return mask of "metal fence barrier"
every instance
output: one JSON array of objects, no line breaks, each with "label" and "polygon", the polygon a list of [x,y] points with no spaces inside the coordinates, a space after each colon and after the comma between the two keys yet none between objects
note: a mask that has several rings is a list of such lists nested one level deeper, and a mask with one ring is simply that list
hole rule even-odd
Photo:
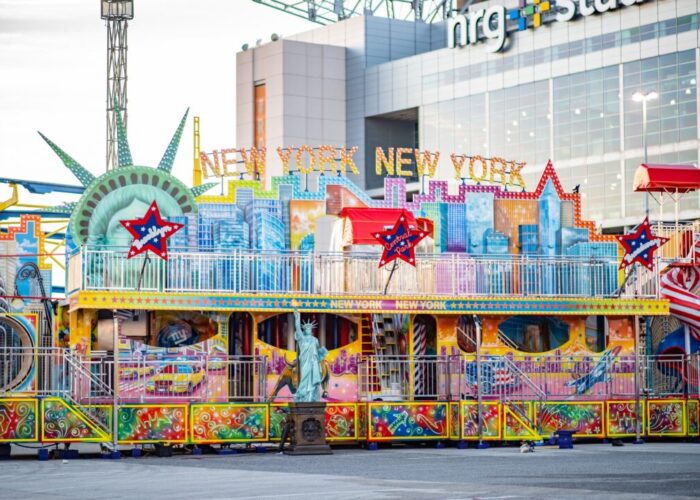
[{"label": "metal fence barrier", "polygon": [[[213,292],[321,294],[326,295],[382,295],[389,282],[388,293],[393,295],[470,296],[545,296],[608,297],[616,294],[620,285],[616,259],[580,257],[533,257],[524,255],[492,257],[454,253],[417,255],[415,266],[400,264],[389,281],[390,268],[377,269],[378,253],[322,253],[247,251],[234,250],[229,253],[199,252],[172,250],[167,261],[139,256],[129,260],[125,249],[84,247],[69,258],[67,290],[136,290],[170,292],[193,292],[208,290]],[[619,296],[656,297],[658,293],[658,272],[645,270],[639,278],[625,285]]]}]

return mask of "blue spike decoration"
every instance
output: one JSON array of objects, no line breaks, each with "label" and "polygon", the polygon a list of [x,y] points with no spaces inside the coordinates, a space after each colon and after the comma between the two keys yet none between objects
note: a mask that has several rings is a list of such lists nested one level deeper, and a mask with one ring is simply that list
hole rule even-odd
[{"label": "blue spike decoration", "polygon": [[118,167],[131,166],[133,162],[126,134],[126,132],[121,115],[121,111],[115,99],[115,103],[114,101],[117,128],[118,154]]},{"label": "blue spike decoration", "polygon": [[170,142],[158,166],[158,169],[170,172],[172,168],[182,134],[189,111],[189,107],[182,118],[177,129]]},{"label": "blue spike decoration", "polygon": [[49,139],[40,132],[38,132],[43,139],[59,157],[67,168],[73,173],[81,184],[86,188],[95,178],[91,173]]}]

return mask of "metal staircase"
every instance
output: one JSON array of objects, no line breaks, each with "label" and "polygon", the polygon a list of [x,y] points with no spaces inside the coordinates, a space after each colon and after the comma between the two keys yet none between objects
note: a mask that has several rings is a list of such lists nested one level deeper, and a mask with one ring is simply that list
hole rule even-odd
[{"label": "metal staircase", "polygon": [[[533,430],[540,434],[539,415],[544,402],[548,399],[546,392],[511,360],[508,357],[502,356],[498,360],[504,364],[506,369],[515,376],[518,382],[517,387],[520,389],[516,391],[500,391],[498,396],[503,407],[507,408],[515,414]],[[528,413],[526,407],[522,403],[526,401],[534,401],[536,405],[532,418]]]},{"label": "metal staircase", "polygon": [[89,364],[84,358],[75,354],[68,350],[61,352],[62,364],[61,384],[54,384],[55,395],[61,398],[75,410],[81,413],[93,427],[108,436],[112,431],[108,417],[97,405],[113,404],[114,388],[95,374],[88,368]]},{"label": "metal staircase", "polygon": [[507,336],[503,331],[499,329],[498,332],[497,337],[500,342],[505,345],[511,349],[516,350],[521,350],[521,347],[514,341]]},{"label": "metal staircase", "polygon": [[399,315],[392,315],[372,314],[372,343],[375,353],[373,370],[379,385],[379,397],[383,399],[398,398],[404,393],[402,386],[404,382],[401,378],[401,371],[396,360],[400,354],[398,343],[399,329],[401,325]]}]

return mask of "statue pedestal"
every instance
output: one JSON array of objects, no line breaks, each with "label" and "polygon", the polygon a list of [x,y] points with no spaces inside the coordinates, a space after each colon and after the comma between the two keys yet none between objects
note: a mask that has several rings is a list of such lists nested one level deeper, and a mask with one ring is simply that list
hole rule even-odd
[{"label": "statue pedestal", "polygon": [[291,432],[291,445],[284,453],[294,455],[319,455],[332,454],[332,451],[326,442],[325,435],[325,413],[326,403],[320,402],[296,403],[293,402],[289,404],[289,411],[288,418],[290,419],[292,427]]}]

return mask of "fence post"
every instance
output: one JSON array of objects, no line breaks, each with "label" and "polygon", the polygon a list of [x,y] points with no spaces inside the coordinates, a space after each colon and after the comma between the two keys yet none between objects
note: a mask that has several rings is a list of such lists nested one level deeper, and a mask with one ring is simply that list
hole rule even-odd
[{"label": "fence post", "polygon": [[477,411],[478,437],[479,441],[477,445],[478,450],[488,448],[487,444],[483,442],[483,427],[482,422],[483,418],[482,395],[481,358],[481,325],[480,321],[476,321],[476,360],[477,382]]},{"label": "fence post", "polygon": [[113,353],[114,361],[113,386],[112,390],[113,394],[112,431],[112,444],[113,448],[111,454],[111,458],[120,458],[118,450],[118,405],[119,383],[119,337],[118,333],[119,329],[119,320],[115,309],[113,312]]}]

